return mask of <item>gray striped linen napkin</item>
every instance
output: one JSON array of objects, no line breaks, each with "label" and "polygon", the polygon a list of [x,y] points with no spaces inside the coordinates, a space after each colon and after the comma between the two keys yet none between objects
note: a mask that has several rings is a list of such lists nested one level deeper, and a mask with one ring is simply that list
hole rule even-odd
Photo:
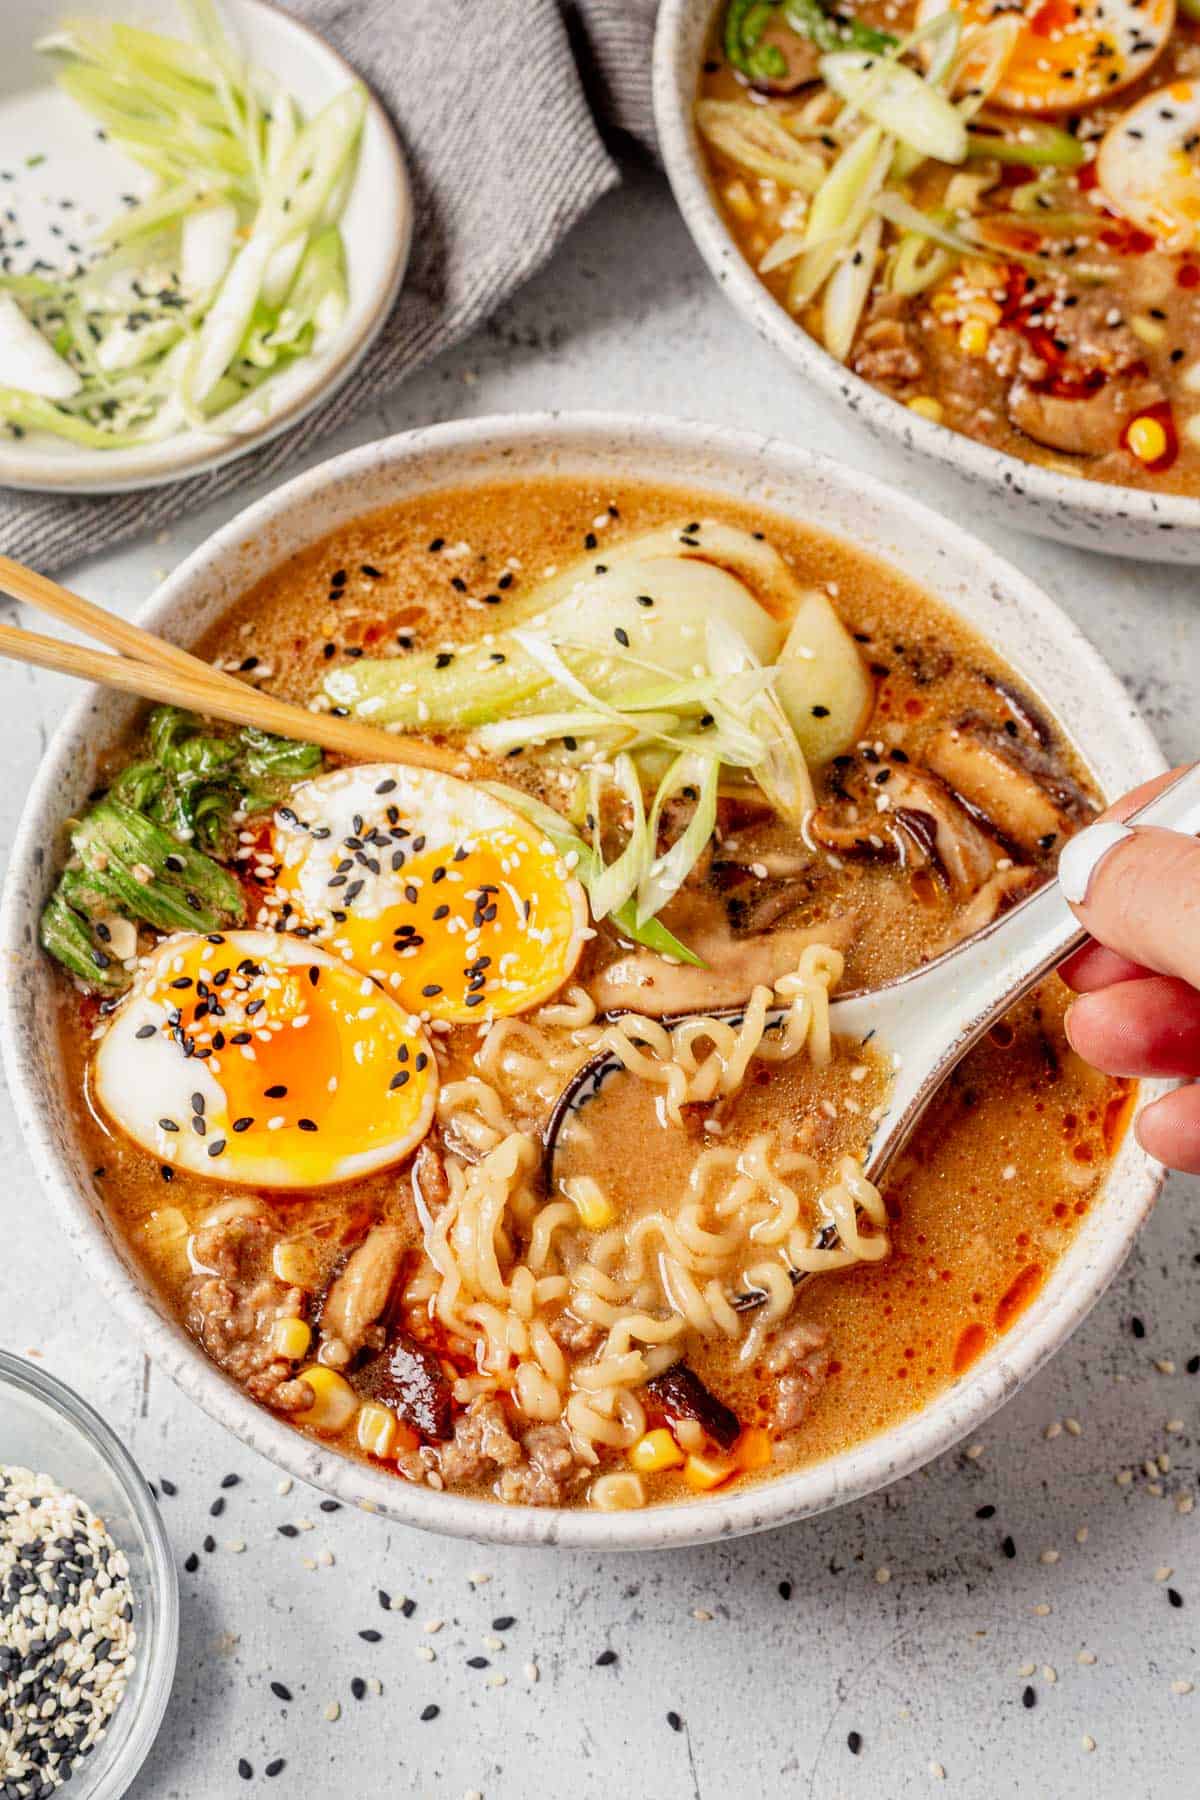
[{"label": "gray striped linen napkin", "polygon": [[543,264],[573,224],[620,179],[589,108],[589,97],[608,123],[653,149],[649,67],[655,0],[524,0],[317,0],[293,0],[287,9],[316,29],[357,69],[388,109],[406,152],[416,205],[412,256],[398,303],[362,364],[335,395],[271,443],[210,473],[142,492],[85,498],[39,495],[0,488],[0,552],[49,571],[158,528],[250,483],[272,478],[442,350],[469,334]]}]

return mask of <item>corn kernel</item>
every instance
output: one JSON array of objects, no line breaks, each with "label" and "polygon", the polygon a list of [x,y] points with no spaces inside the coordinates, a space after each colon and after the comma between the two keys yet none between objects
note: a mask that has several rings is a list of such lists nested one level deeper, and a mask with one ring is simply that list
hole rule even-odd
[{"label": "corn kernel", "polygon": [[942,289],[935,292],[931,298],[930,304],[934,312],[940,317],[955,311],[959,304],[957,295],[949,289]]},{"label": "corn kernel", "polygon": [[310,1247],[299,1243],[281,1241],[275,1245],[272,1255],[272,1267],[276,1278],[285,1285],[311,1290],[318,1286],[319,1274],[315,1257]]},{"label": "corn kernel", "polygon": [[1129,449],[1138,460],[1148,464],[1155,462],[1165,454],[1167,447],[1167,436],[1162,424],[1155,418],[1144,415],[1133,420],[1128,429],[1126,439]]},{"label": "corn kernel", "polygon": [[311,1329],[305,1321],[297,1317],[289,1317],[277,1320],[272,1330],[272,1348],[279,1356],[298,1362],[307,1354],[311,1339]]},{"label": "corn kernel", "polygon": [[975,357],[982,356],[986,351],[990,337],[990,329],[983,320],[976,318],[968,318],[959,329],[958,344],[964,354]]},{"label": "corn kernel", "polygon": [[613,1473],[599,1477],[592,1485],[589,1495],[589,1503],[598,1510],[607,1511],[628,1510],[640,1508],[645,1505],[645,1492],[639,1476],[633,1473]]},{"label": "corn kernel", "polygon": [[1000,306],[994,301],[984,296],[975,296],[970,299],[967,309],[970,318],[977,319],[990,326],[998,324],[1003,316]]},{"label": "corn kernel", "polygon": [[614,1223],[616,1218],[615,1210],[597,1182],[589,1176],[579,1176],[565,1184],[568,1195],[575,1206],[582,1225],[589,1230],[598,1231],[606,1229]]},{"label": "corn kernel", "polygon": [[629,1460],[634,1469],[645,1475],[684,1465],[684,1455],[669,1429],[661,1427],[648,1432],[634,1443],[629,1452]]},{"label": "corn kernel", "polygon": [[318,1363],[300,1370],[298,1377],[309,1385],[314,1395],[313,1405],[292,1415],[298,1422],[310,1425],[320,1432],[335,1433],[347,1426],[358,1411],[358,1399],[349,1383],[333,1370]]},{"label": "corn kernel", "polygon": [[1129,319],[1130,328],[1138,339],[1149,347],[1157,348],[1165,341],[1167,334],[1165,325],[1145,315],[1136,315]]},{"label": "corn kernel", "polygon": [[932,396],[917,396],[907,403],[909,409],[921,416],[935,423],[941,423],[944,416],[944,410],[940,402]]},{"label": "corn kernel", "polygon": [[393,1414],[384,1407],[368,1402],[360,1407],[357,1424],[357,1440],[360,1448],[379,1458],[387,1458],[392,1448],[395,1435],[395,1422]]},{"label": "corn kernel", "polygon": [[1182,435],[1187,438],[1189,442],[1200,446],[1200,413],[1194,413],[1187,418],[1182,427]]},{"label": "corn kernel", "polygon": [[693,1454],[688,1456],[684,1469],[684,1480],[689,1487],[696,1491],[709,1491],[718,1487],[738,1472],[738,1463],[732,1458],[701,1454]]},{"label": "corn kernel", "polygon": [[756,1470],[769,1466],[772,1460],[772,1446],[770,1434],[762,1427],[750,1427],[743,1432],[736,1445],[734,1451],[739,1467],[745,1470]]}]

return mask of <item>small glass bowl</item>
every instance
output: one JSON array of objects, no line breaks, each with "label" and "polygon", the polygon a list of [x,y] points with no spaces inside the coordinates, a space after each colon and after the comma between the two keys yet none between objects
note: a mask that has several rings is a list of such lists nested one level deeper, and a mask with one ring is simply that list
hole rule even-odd
[{"label": "small glass bowl", "polygon": [[175,1669],[179,1631],[178,1581],[170,1546],[149,1486],[125,1449],[99,1415],[68,1387],[33,1364],[0,1349],[0,1462],[46,1473],[93,1508],[128,1559],[137,1637],[134,1666],[125,1694],[112,1716],[105,1735],[90,1755],[80,1761],[61,1791],[64,1800],[121,1800],[153,1744],[169,1698]]}]

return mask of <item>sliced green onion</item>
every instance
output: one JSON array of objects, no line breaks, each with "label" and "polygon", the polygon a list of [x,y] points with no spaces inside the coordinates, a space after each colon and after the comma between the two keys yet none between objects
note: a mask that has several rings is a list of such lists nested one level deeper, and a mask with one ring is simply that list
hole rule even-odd
[{"label": "sliced green onion", "polygon": [[964,160],[967,152],[966,126],[956,108],[938,90],[905,63],[854,51],[844,51],[822,56],[820,70],[826,85],[840,98],[918,154],[954,165]]},{"label": "sliced green onion", "polygon": [[989,130],[973,129],[967,133],[967,156],[972,159],[992,159],[999,162],[1031,167],[1077,168],[1087,160],[1087,147],[1068,132],[1051,124],[1028,122],[1016,127],[1019,136],[1000,135]]},{"label": "sliced green onion", "polygon": [[[643,880],[653,855],[654,837],[648,833],[640,780],[636,767],[628,754],[621,753],[614,761],[612,781],[629,805],[631,822],[627,845],[614,862],[606,866],[591,886],[590,898],[595,916],[604,919],[631,899]],[[592,805],[593,817],[599,822],[598,795],[594,790]]]},{"label": "sliced green onion", "polygon": [[700,132],[720,153],[738,165],[785,186],[812,193],[818,188],[825,174],[823,159],[803,147],[766,108],[748,103],[707,98],[697,104],[695,116]]},{"label": "sliced green onion", "polygon": [[876,215],[868,220],[856,241],[827,283],[823,294],[822,337],[826,349],[841,362],[848,358],[862,313],[872,286],[884,222]]},{"label": "sliced green onion", "polygon": [[[915,296],[948,277],[960,261],[959,254],[935,243],[927,236],[907,230],[900,239],[893,253],[888,276],[888,285],[891,291],[906,297]],[[935,217],[938,223],[945,224],[948,216],[940,211]]]},{"label": "sliced green onion", "polygon": [[751,649],[724,620],[710,618],[706,631],[709,668],[722,683],[725,697],[722,705],[760,740],[761,754],[749,771],[777,813],[797,826],[816,803],[812,783],[797,737],[775,694],[769,689],[739,693],[739,677],[756,667]]},{"label": "sliced green onion", "polygon": [[[479,784],[483,789],[506,803],[540,829],[588,892],[603,870],[601,859],[560,814],[525,792],[503,783],[486,781]],[[624,937],[659,954],[693,966],[704,967],[703,961],[654,917],[639,924],[634,903],[630,901],[612,915],[612,923]]]},{"label": "sliced green onion", "polygon": [[719,779],[718,759],[692,752],[680,755],[667,771],[656,793],[648,828],[650,847],[656,846],[663,812],[669,800],[689,789],[696,792],[695,808],[686,828],[663,855],[654,857],[638,885],[636,915],[639,927],[660,911],[681,887],[704,852],[715,829]]}]

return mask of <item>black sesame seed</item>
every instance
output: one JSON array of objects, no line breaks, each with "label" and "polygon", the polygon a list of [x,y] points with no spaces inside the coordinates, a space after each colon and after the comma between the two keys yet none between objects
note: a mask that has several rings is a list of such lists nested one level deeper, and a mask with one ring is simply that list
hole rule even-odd
[{"label": "black sesame seed", "polygon": [[622,627],[618,627],[614,629],[614,637],[618,643],[625,647],[629,647],[630,639],[627,631]]},{"label": "black sesame seed", "polygon": [[359,1630],[358,1635],[362,1641],[373,1644],[382,1641],[382,1633],[376,1629],[372,1628]]},{"label": "black sesame seed", "polygon": [[238,1759],[237,1766],[237,1770],[240,1777],[244,1780],[249,1781],[253,1779],[253,1769],[248,1760],[243,1757]]},{"label": "black sesame seed", "polygon": [[293,1699],[292,1691],[284,1684],[277,1680],[271,1680],[270,1686],[272,1692],[280,1701],[289,1702]]},{"label": "black sesame seed", "polygon": [[516,1621],[514,1615],[502,1615],[492,1619],[492,1630],[498,1633],[505,1632],[511,1629]]},{"label": "black sesame seed", "polygon": [[319,1508],[322,1512],[331,1513],[341,1510],[341,1503],[331,1499],[324,1499],[319,1504]]},{"label": "black sesame seed", "polygon": [[288,1523],[277,1526],[278,1533],[288,1538],[294,1538],[299,1535],[298,1526]]},{"label": "black sesame seed", "polygon": [[666,1719],[669,1726],[674,1732],[681,1732],[683,1728],[683,1722],[678,1712],[672,1710],[667,1712]]},{"label": "black sesame seed", "polygon": [[1037,1702],[1037,1697],[1035,1689],[1030,1685],[1026,1685],[1022,1693],[1022,1704],[1027,1709],[1033,1709]]},{"label": "black sesame seed", "polygon": [[391,1599],[389,1594],[384,1590],[378,1590],[377,1596],[378,1602],[382,1610],[389,1611],[391,1607]]},{"label": "black sesame seed", "polygon": [[847,1735],[847,1746],[851,1754],[856,1756],[860,1753],[863,1741],[860,1733],[856,1730],[850,1730]]},{"label": "black sesame seed", "polygon": [[438,1717],[440,1712],[440,1707],[435,1703],[429,1703],[422,1710],[419,1716],[422,1722],[429,1722]]},{"label": "black sesame seed", "polygon": [[210,1516],[216,1518],[221,1516],[224,1512],[226,1503],[224,1497],[219,1496],[211,1502],[209,1509]]},{"label": "black sesame seed", "polygon": [[183,1566],[186,1572],[191,1573],[195,1573],[199,1566],[199,1557],[195,1552],[191,1552],[186,1559]]},{"label": "black sesame seed", "polygon": [[205,1553],[210,1554],[214,1552],[216,1547],[216,1543],[215,1538],[211,1535],[206,1535],[202,1544],[202,1548]]},{"label": "black sesame seed", "polygon": [[404,1618],[411,1618],[416,1609],[416,1603],[410,1598],[406,1598],[402,1603],[400,1610]]},{"label": "black sesame seed", "polygon": [[1143,1339],[1145,1336],[1145,1326],[1143,1321],[1139,1316],[1134,1316],[1130,1322],[1130,1326],[1133,1336],[1138,1339]]},{"label": "black sesame seed", "polygon": [[160,1477],[160,1485],[163,1493],[168,1497],[176,1497],[178,1490],[176,1484],[168,1478]]},{"label": "black sesame seed", "polygon": [[995,1515],[996,1509],[993,1504],[988,1503],[978,1508],[975,1515],[978,1520],[986,1520],[990,1519]]},{"label": "black sesame seed", "polygon": [[352,1694],[354,1698],[361,1701],[365,1697],[366,1691],[366,1684],[363,1678],[355,1676],[351,1681],[350,1685]]},{"label": "black sesame seed", "polygon": [[395,1090],[400,1088],[407,1084],[410,1078],[409,1071],[402,1070],[393,1076],[389,1083],[389,1091]]},{"label": "black sesame seed", "polygon": [[265,1776],[269,1778],[273,1778],[279,1775],[286,1765],[284,1758],[276,1758],[266,1765],[264,1771]]},{"label": "black sesame seed", "polygon": [[484,1669],[490,1667],[490,1663],[489,1659],[478,1654],[467,1659],[466,1666],[472,1669]]},{"label": "black sesame seed", "polygon": [[614,1664],[617,1660],[617,1651],[610,1649],[605,1649],[595,1658],[595,1666],[600,1667],[605,1667]]},{"label": "black sesame seed", "polygon": [[1194,1355],[1188,1359],[1185,1366],[1186,1370],[1190,1374],[1195,1374],[1200,1371],[1200,1355]]},{"label": "black sesame seed", "polygon": [[233,1131],[240,1134],[251,1127],[254,1123],[254,1118],[251,1116],[242,1116],[233,1122],[232,1127]]},{"label": "black sesame seed", "polygon": [[1167,1592],[1168,1602],[1172,1608],[1182,1608],[1184,1604],[1183,1598],[1179,1591],[1173,1587],[1168,1587]]},{"label": "black sesame seed", "polygon": [[139,1028],[135,1035],[138,1040],[144,1040],[155,1036],[157,1028],[150,1023]]},{"label": "black sesame seed", "polygon": [[210,1158],[216,1158],[223,1154],[227,1146],[227,1141],[223,1138],[212,1141],[207,1147],[207,1153]]},{"label": "black sesame seed", "polygon": [[1007,1536],[1003,1539],[1001,1547],[1003,1555],[1010,1560],[1016,1558],[1016,1549],[1014,1541],[1011,1536]]},{"label": "black sesame seed", "polygon": [[319,1129],[317,1123],[311,1119],[307,1118],[302,1118],[297,1121],[299,1130],[307,1132],[315,1132]]}]

